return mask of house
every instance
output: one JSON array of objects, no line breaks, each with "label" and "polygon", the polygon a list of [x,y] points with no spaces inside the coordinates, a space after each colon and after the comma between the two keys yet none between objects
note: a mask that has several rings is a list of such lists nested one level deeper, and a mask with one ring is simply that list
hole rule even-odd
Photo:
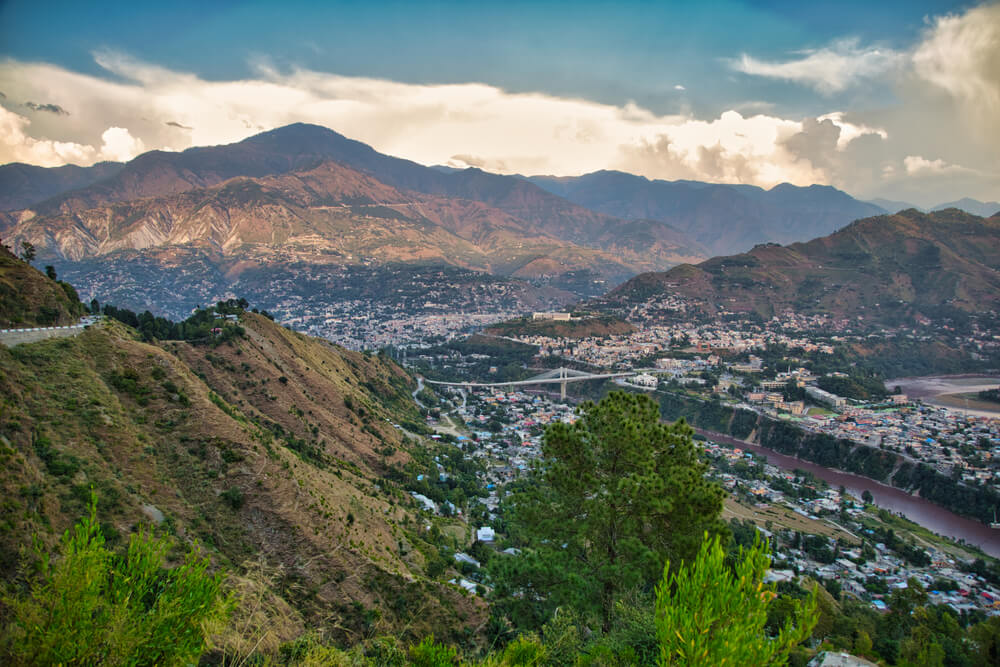
[{"label": "house", "polygon": [[478,528],[476,535],[478,541],[486,543],[490,543],[495,541],[495,531],[491,527],[486,526]]}]

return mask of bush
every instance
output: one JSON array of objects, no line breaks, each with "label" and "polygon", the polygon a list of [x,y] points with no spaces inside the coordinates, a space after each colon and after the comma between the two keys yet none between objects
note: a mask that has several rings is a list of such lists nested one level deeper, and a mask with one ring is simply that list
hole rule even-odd
[{"label": "bush", "polygon": [[182,565],[169,570],[162,567],[170,543],[141,531],[131,536],[126,555],[117,555],[107,550],[97,517],[97,495],[91,494],[89,514],[61,538],[60,557],[51,559],[36,538],[37,576],[24,596],[3,599],[9,611],[0,635],[0,655],[8,665],[88,664],[185,664],[197,662],[205,647],[204,623],[225,616],[228,606],[220,598],[221,576],[207,574],[208,562],[191,549]]},{"label": "bush", "polygon": [[239,510],[243,505],[245,501],[244,494],[239,488],[234,487],[224,491],[220,494],[220,498],[230,506],[234,510]]},{"label": "bush", "polygon": [[419,644],[411,646],[409,650],[410,662],[413,667],[450,667],[458,663],[457,649],[435,642],[432,634],[422,640]]}]

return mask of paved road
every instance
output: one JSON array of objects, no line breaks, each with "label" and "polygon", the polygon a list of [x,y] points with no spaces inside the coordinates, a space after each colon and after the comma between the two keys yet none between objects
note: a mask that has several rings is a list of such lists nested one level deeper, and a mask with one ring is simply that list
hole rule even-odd
[{"label": "paved road", "polygon": [[0,343],[8,347],[13,347],[20,344],[36,342],[51,338],[76,336],[84,330],[93,322],[85,321],[74,325],[55,327],[40,327],[13,329],[0,329]]}]

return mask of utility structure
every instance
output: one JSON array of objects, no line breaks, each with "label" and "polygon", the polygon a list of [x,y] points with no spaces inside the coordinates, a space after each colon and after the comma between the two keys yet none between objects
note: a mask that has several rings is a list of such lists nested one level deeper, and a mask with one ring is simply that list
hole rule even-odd
[{"label": "utility structure", "polygon": [[425,380],[426,384],[472,388],[478,387],[487,388],[549,384],[559,384],[561,400],[566,398],[566,387],[568,383],[592,380],[600,380],[635,376],[635,371],[605,374],[595,374],[568,368],[560,367],[525,380],[493,383],[461,382],[445,382]]}]

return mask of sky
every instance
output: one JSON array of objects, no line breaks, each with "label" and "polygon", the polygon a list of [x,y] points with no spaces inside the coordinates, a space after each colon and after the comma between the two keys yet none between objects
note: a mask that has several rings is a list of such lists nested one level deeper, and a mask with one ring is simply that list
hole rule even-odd
[{"label": "sky", "polygon": [[323,125],[384,152],[424,163],[477,167],[501,173],[573,175],[614,168],[653,178],[756,184],[831,184],[863,199],[880,197],[928,206],[965,197],[1000,201],[1000,2],[959,3],[928,0],[841,2],[520,2],[295,2],[49,2],[0,0],[0,163],[19,161],[45,166],[131,159],[143,151],[235,142],[263,130],[301,121]]}]

